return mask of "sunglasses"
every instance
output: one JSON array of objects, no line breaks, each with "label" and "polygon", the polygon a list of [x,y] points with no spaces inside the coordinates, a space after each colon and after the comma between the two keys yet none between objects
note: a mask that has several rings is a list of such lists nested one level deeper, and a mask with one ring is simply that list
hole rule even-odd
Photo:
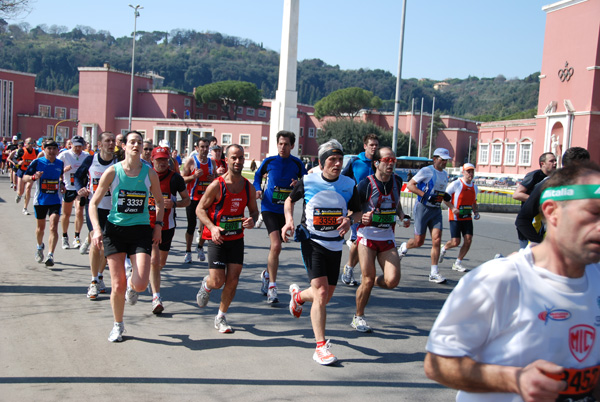
[{"label": "sunglasses", "polygon": [[143,148],[144,151],[150,151],[153,149],[151,148]]},{"label": "sunglasses", "polygon": [[384,163],[394,163],[396,162],[396,158],[394,157],[385,157],[380,159],[380,161]]}]

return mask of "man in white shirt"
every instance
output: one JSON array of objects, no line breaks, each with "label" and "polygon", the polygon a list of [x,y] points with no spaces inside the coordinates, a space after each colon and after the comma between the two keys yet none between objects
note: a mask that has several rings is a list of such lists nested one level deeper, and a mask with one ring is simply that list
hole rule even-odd
[{"label": "man in white shirt", "polygon": [[543,185],[540,205],[547,227],[546,237],[539,245],[522,249],[516,254],[486,263],[464,276],[447,300],[430,333],[425,361],[425,372],[429,378],[459,390],[456,401],[520,401],[547,400],[592,401],[599,397],[600,355],[600,258],[600,166],[590,162],[581,162],[556,171]]}]

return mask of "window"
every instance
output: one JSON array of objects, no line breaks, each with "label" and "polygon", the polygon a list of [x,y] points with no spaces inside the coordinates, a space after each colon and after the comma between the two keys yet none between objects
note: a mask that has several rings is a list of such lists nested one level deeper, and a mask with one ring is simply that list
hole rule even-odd
[{"label": "window", "polygon": [[494,165],[499,165],[501,164],[502,156],[502,143],[493,143],[492,145],[491,158],[491,164]]},{"label": "window", "polygon": [[229,113],[230,107],[229,105],[221,105],[221,110],[224,112]]},{"label": "window", "polygon": [[267,117],[267,111],[263,109],[259,110],[258,111],[258,117],[265,118]]},{"label": "window", "polygon": [[189,98],[184,98],[184,106],[187,107],[191,106],[191,99]]},{"label": "window", "polygon": [[237,114],[243,114],[244,112],[244,108],[242,106],[238,106],[236,110],[237,110]]},{"label": "window", "polygon": [[230,133],[223,133],[221,137],[221,143],[224,145],[230,145],[232,142],[232,134]]},{"label": "window", "polygon": [[55,107],[55,117],[59,119],[66,119],[66,108],[62,107]]},{"label": "window", "polygon": [[519,161],[519,165],[528,166],[532,165],[531,164],[531,152],[532,144],[530,143],[521,143],[520,146]]},{"label": "window", "polygon": [[249,152],[245,152],[244,154],[244,158],[247,160],[251,159],[250,158],[250,156]]},{"label": "window", "polygon": [[247,108],[246,113],[246,115],[250,116],[254,116],[255,114],[255,109],[251,108]]},{"label": "window", "polygon": [[229,120],[228,116],[221,116],[221,120]]},{"label": "window", "polygon": [[78,109],[75,109],[71,108],[70,111],[70,118],[73,119],[78,119]]},{"label": "window", "polygon": [[315,129],[313,128],[309,128],[308,133],[308,137],[310,138],[314,138],[315,134]]},{"label": "window", "polygon": [[201,113],[195,113],[195,119],[201,119],[203,118],[203,114]]},{"label": "window", "polygon": [[65,139],[69,138],[69,128],[65,126],[58,126],[57,129],[57,136],[59,136],[63,139]]},{"label": "window", "polygon": [[208,109],[211,110],[217,110],[217,104],[212,102],[210,103],[208,103]]},{"label": "window", "polygon": [[209,114],[208,116],[207,114],[207,119],[210,120],[216,120],[217,116],[215,115],[213,115]]},{"label": "window", "polygon": [[506,145],[505,156],[504,165],[507,165],[514,166],[516,162],[516,143],[507,143]]},{"label": "window", "polygon": [[54,135],[54,126],[52,125],[48,125],[47,128],[46,132],[48,137],[50,137]]},{"label": "window", "polygon": [[240,134],[240,145],[243,146],[249,146],[250,144],[250,134]]},{"label": "window", "polygon": [[479,154],[478,163],[481,164],[488,164],[489,152],[489,144],[480,144],[479,150]]},{"label": "window", "polygon": [[302,137],[304,136],[304,128],[302,127],[300,127],[300,132],[299,136]]},{"label": "window", "polygon": [[39,105],[39,116],[44,117],[50,117],[51,115],[51,107],[47,105]]}]

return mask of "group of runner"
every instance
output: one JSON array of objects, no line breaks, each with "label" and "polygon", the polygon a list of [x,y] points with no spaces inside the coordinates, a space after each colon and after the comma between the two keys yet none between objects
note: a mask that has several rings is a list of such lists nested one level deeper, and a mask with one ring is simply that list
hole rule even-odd
[{"label": "group of runner", "polygon": [[[372,332],[365,318],[365,311],[373,286],[393,290],[400,281],[400,261],[406,252],[396,247],[394,230],[397,219],[405,227],[410,227],[410,216],[404,213],[401,202],[402,179],[394,173],[396,158],[391,147],[379,148],[378,138],[371,133],[364,138],[364,152],[342,169],[344,152],[340,143],[334,140],[321,145],[318,152],[319,170],[308,175],[302,160],[290,154],[296,140],[294,132],[282,131],[276,135],[278,154],[265,159],[255,172],[254,185],[243,177],[244,149],[237,145],[229,146],[222,160],[219,146],[206,137],[194,144],[195,150],[183,163],[181,172],[166,143],[155,148],[135,130],[124,135],[105,132],[100,135],[97,152],[92,156],[82,150],[85,145],[81,137],[73,137],[71,149],[58,154],[58,145],[52,139],[44,142],[43,156],[32,161],[23,174],[25,184],[37,183],[34,203],[38,227],[36,260],[43,261],[46,215],[50,222],[49,251],[45,264],[52,267],[58,235],[58,217],[63,213],[63,248],[70,247],[66,229],[74,201],[76,209],[74,248],[80,246],[82,255],[89,249],[91,279],[87,294],[91,301],[106,291],[103,274],[107,263],[111,274],[111,304],[115,321],[108,340],[121,341],[125,330],[123,321],[125,301],[135,305],[139,293],[150,285],[153,294],[152,311],[157,315],[164,310],[160,290],[160,272],[166,261],[175,229],[175,207],[185,207],[187,219],[185,264],[192,261],[192,246],[198,218],[200,227],[196,250],[200,261],[208,260],[209,275],[204,278],[196,297],[199,307],[206,307],[212,290],[224,287],[214,327],[221,333],[233,332],[225,317],[235,294],[243,264],[244,230],[253,228],[261,213],[270,241],[267,266],[260,275],[260,288],[270,304],[278,303],[277,273],[282,245],[293,237],[301,243],[301,253],[311,286],[303,290],[296,284],[290,285],[290,313],[298,319],[306,302],[311,302],[311,320],[316,342],[314,360],[325,365],[337,361],[325,336],[326,306],[332,297],[339,277],[344,236],[351,231],[351,253],[341,277],[343,283],[357,287],[355,313],[349,325],[360,332]],[[435,262],[439,257],[439,242],[436,237],[441,230],[441,202],[454,200],[446,191],[447,177],[443,169],[449,156],[446,149],[434,151],[434,166],[415,176],[408,184],[419,197],[415,215],[415,239],[421,239],[429,227],[438,247]],[[456,196],[451,208],[457,219],[468,219],[477,210],[472,183],[471,166],[465,166],[464,189],[448,190]],[[459,244],[461,232],[469,242],[473,227],[461,224],[457,230],[458,242],[448,242],[446,249]],[[299,225],[293,224],[294,203],[303,199],[302,219]],[[80,235],[84,210],[89,233],[82,243]],[[361,270],[360,286],[352,271],[358,262]],[[377,275],[376,260],[382,268],[382,275]],[[260,212],[256,199],[262,199]]]}]

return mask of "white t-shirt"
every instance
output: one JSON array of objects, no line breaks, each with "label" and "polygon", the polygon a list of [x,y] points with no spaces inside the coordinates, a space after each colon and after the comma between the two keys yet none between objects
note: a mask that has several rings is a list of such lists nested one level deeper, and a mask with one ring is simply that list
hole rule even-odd
[{"label": "white t-shirt", "polygon": [[[568,278],[554,274],[545,269],[534,265],[530,246],[517,254],[506,258],[489,261],[463,277],[445,303],[431,331],[427,344],[427,351],[443,356],[458,357],[467,356],[481,363],[523,367],[538,359],[544,359],[569,368],[585,368],[600,364],[600,269],[600,264],[587,265],[584,277],[578,278]],[[471,393],[459,391],[456,401],[521,401],[517,394],[495,393]]]},{"label": "white t-shirt", "polygon": [[89,155],[89,153],[83,150],[80,155],[76,155],[72,150],[67,150],[67,151],[60,153],[57,158],[63,161],[65,167],[71,166],[71,169],[67,172],[64,173],[64,179],[66,190],[75,191],[74,180],[74,176],[76,172],[83,162]]}]

